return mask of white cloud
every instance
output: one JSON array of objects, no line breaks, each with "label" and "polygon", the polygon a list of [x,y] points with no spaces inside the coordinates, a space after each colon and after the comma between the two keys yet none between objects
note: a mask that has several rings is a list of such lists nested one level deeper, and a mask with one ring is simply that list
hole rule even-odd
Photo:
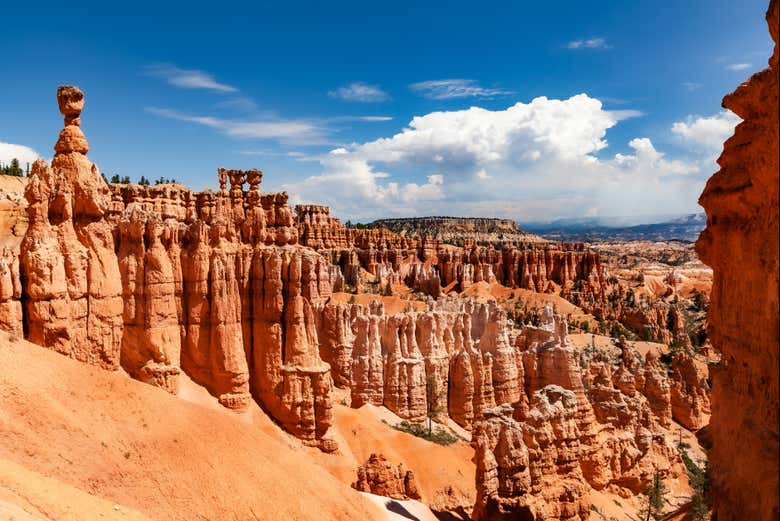
[{"label": "white cloud", "polygon": [[250,98],[242,96],[236,96],[219,102],[214,105],[215,108],[229,110],[237,112],[253,112],[257,110],[257,104]]},{"label": "white cloud", "polygon": [[746,70],[752,67],[752,63],[743,62],[741,63],[737,63],[731,64],[726,67],[728,70],[735,71],[741,71]]},{"label": "white cloud", "polygon": [[691,91],[691,92],[699,89],[702,85],[703,84],[692,82],[683,82],[682,84],[687,90]]},{"label": "white cloud", "polygon": [[411,90],[427,98],[440,100],[473,97],[485,98],[490,97],[512,94],[513,92],[497,88],[488,88],[480,86],[476,80],[470,79],[442,79],[440,80],[432,80],[414,83],[409,86]]},{"label": "white cloud", "polygon": [[217,82],[211,74],[203,71],[182,69],[170,64],[163,63],[150,65],[144,68],[144,72],[148,75],[160,78],[172,85],[180,88],[191,89],[203,89],[221,93],[239,92],[237,88],[229,85]]},{"label": "white cloud", "polygon": [[722,150],[723,143],[733,132],[735,126],[742,120],[729,110],[724,110],[717,114],[709,117],[698,116],[689,116],[683,121],[675,122],[672,127],[672,132],[683,141],[698,147],[714,155]]},{"label": "white cloud", "polygon": [[371,102],[381,102],[389,99],[389,95],[378,86],[360,82],[355,82],[329,92],[328,95],[332,97],[348,101],[368,103]]},{"label": "white cloud", "polygon": [[618,121],[646,116],[644,112],[637,110],[629,109],[624,110],[614,110],[608,112]]},{"label": "white cloud", "polygon": [[621,115],[603,109],[600,100],[581,94],[564,100],[542,97],[495,111],[477,107],[457,111],[435,112],[413,118],[407,127],[393,136],[334,150],[320,159],[321,173],[282,186],[295,202],[318,202],[331,205],[336,215],[354,219],[435,214],[493,216],[521,219],[545,219],[581,216],[588,212],[604,215],[627,215],[695,211],[697,197],[703,186],[702,163],[666,157],[647,137],[630,140],[631,153],[600,157],[607,146],[606,131],[618,123]]},{"label": "white cloud", "polygon": [[22,169],[26,169],[26,163],[32,163],[41,156],[33,149],[24,145],[0,142],[0,162],[4,165],[9,164],[12,159],[18,159]]},{"label": "white cloud", "polygon": [[389,121],[394,118],[387,116],[342,116],[318,120],[312,119],[285,119],[269,116],[250,119],[231,119],[219,117],[186,114],[172,109],[155,107],[145,107],[146,112],[170,119],[197,124],[212,128],[231,138],[242,139],[271,139],[286,143],[292,143],[300,145],[330,145],[334,143],[327,137],[335,131],[331,124],[342,122],[380,122]]},{"label": "white cloud", "polygon": [[328,118],[327,121],[334,122],[343,122],[355,121],[362,122],[380,122],[391,121],[394,117],[386,116],[339,116],[337,117]]},{"label": "white cloud", "polygon": [[571,41],[567,44],[567,48],[572,50],[581,49],[607,49],[612,48],[607,43],[605,38],[601,37],[592,37],[594,38],[575,40]]},{"label": "white cloud", "polygon": [[171,109],[151,107],[146,107],[146,111],[153,114],[171,119],[193,123],[213,128],[230,137],[248,139],[274,139],[284,142],[314,144],[328,144],[326,137],[328,132],[327,128],[312,121],[306,120],[295,120],[273,119],[244,121],[207,116],[198,116],[185,114]]}]

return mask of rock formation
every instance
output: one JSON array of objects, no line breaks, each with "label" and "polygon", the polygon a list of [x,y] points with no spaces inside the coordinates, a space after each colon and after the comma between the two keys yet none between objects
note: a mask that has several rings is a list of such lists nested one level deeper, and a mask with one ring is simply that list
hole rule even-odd
[{"label": "rock formation", "polygon": [[310,249],[296,245],[298,232],[286,193],[260,194],[261,171],[219,170],[220,191],[195,193],[177,185],[143,186],[106,184],[95,165],[85,157],[89,147],[79,127],[84,96],[75,86],[59,88],[58,101],[65,121],[51,166],[41,159],[35,162],[25,193],[29,225],[20,246],[19,262],[9,255],[0,262],[0,300],[7,329],[20,331],[21,316],[14,308],[24,302],[23,321],[30,340],[78,359],[114,370],[121,366],[134,377],[176,393],[181,371],[209,390],[227,408],[242,409],[253,396],[285,428],[303,440],[331,451],[337,447],[326,435],[331,422],[331,368],[320,358],[312,303],[330,295],[333,272],[325,259]]},{"label": "rock formation", "polygon": [[430,237],[436,240],[456,245],[463,245],[465,240],[482,244],[530,242],[546,242],[542,238],[521,230],[515,221],[508,219],[451,217],[422,217],[414,218],[381,219],[368,224],[372,228],[385,228],[399,235],[413,237]]},{"label": "rock formation", "polygon": [[[481,520],[513,515],[552,519],[585,519],[588,514],[587,492],[609,488],[626,495],[639,493],[656,470],[667,473],[679,464],[665,436],[674,419],[693,429],[704,425],[709,411],[708,383],[700,365],[683,355],[672,360],[672,378],[653,354],[643,358],[623,340],[618,361],[596,351],[578,350],[567,337],[568,321],[548,304],[541,310],[538,325],[517,325],[495,299],[484,302],[442,293],[483,282],[542,292],[570,291],[599,303],[609,302],[604,290],[610,283],[599,256],[580,244],[506,242],[500,249],[466,240],[458,247],[427,236],[403,236],[384,229],[347,229],[324,206],[300,205],[292,212],[286,193],[260,193],[262,171],[218,169],[219,191],[194,192],[174,183],[151,186],[105,183],[96,166],[85,157],[89,147],[79,127],[84,94],[74,87],[62,87],[57,96],[66,121],[51,165],[37,160],[25,190],[27,220],[23,238],[4,243],[0,263],[0,326],[79,360],[118,370],[175,394],[183,372],[229,409],[243,410],[253,399],[288,432],[328,453],[337,449],[328,432],[332,422],[332,386],[342,388],[350,406],[381,405],[407,421],[452,421],[471,433],[476,454],[478,498],[474,513]],[[412,474],[374,455],[358,471],[357,489],[399,497],[417,497]],[[333,292],[379,283],[426,293],[424,307],[410,301],[406,310],[390,312],[394,300],[348,303]],[[648,313],[650,327],[676,321],[671,334],[685,334],[680,316],[667,306]],[[480,234],[508,223],[473,223]]]},{"label": "rock formation", "polygon": [[122,286],[111,226],[106,219],[110,201],[110,193],[96,166],[86,156],[89,146],[80,128],[80,116],[84,103],[83,93],[77,87],[63,86],[58,89],[57,96],[60,111],[65,117],[65,125],[55,146],[55,154],[50,167],[43,159],[35,162],[25,191],[28,207],[29,226],[21,245],[21,269],[24,279],[25,319],[29,340],[80,360],[112,369],[119,367],[122,333]]},{"label": "rock formation", "polygon": [[390,464],[383,455],[372,453],[366,463],[357,468],[357,481],[351,486],[360,491],[388,497],[400,500],[420,499],[420,495],[417,489],[413,472],[404,468],[403,464],[395,465]]},{"label": "rock formation", "polygon": [[712,414],[710,426],[713,444],[710,456],[714,506],[719,520],[753,519],[760,520],[777,519],[780,514],[778,503],[778,362],[780,326],[778,314],[778,170],[778,37],[780,1],[771,0],[767,14],[769,29],[775,45],[768,68],[756,74],[723,99],[723,106],[743,119],[726,143],[718,162],[721,170],[710,178],[699,200],[707,213],[707,226],[697,242],[697,251],[704,262],[714,269],[708,333],[714,347],[723,354],[719,366],[712,371]]}]

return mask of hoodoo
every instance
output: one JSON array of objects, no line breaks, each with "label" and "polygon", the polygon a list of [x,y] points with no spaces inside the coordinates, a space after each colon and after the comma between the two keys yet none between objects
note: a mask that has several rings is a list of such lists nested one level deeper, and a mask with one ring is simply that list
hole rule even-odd
[{"label": "hoodoo", "polygon": [[780,1],[771,0],[766,17],[775,46],[767,68],[755,74],[723,99],[723,106],[743,119],[726,143],[718,162],[721,168],[708,182],[699,202],[707,210],[707,226],[695,245],[702,260],[713,268],[712,302],[709,311],[709,333],[714,347],[722,353],[722,359],[713,376],[711,432],[713,444],[710,457],[715,507],[719,521],[743,519],[778,520],[778,457],[778,370],[780,342],[780,323],[778,295],[778,204],[778,138],[778,38]]}]

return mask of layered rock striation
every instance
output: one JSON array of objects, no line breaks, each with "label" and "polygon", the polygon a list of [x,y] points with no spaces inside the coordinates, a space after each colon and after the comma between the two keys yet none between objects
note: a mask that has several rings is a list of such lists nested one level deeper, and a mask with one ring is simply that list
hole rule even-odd
[{"label": "layered rock striation", "polygon": [[402,236],[417,237],[430,237],[445,243],[463,246],[465,242],[484,244],[491,244],[503,242],[512,243],[547,242],[542,238],[521,230],[515,221],[508,219],[487,218],[451,217],[430,217],[383,219],[372,222],[368,226],[372,228],[385,228]]},{"label": "layered rock striation", "polygon": [[[598,254],[590,251],[581,244],[553,243],[534,241],[493,241],[490,246],[479,246],[473,239],[463,240],[457,247],[436,237],[415,234],[403,235],[384,228],[364,229],[346,228],[330,216],[328,207],[311,205],[298,205],[297,210],[297,224],[302,244],[317,249],[330,257],[333,264],[338,265],[345,282],[359,289],[361,282],[360,275],[364,270],[380,283],[404,283],[410,287],[437,297],[445,286],[463,290],[478,282],[496,283],[541,292],[551,292],[578,285],[577,291],[588,291],[598,294],[603,293],[606,276]],[[498,251],[492,244],[503,244]]]},{"label": "layered rock striation", "polygon": [[778,221],[778,138],[778,37],[780,2],[771,0],[766,18],[774,45],[768,68],[756,74],[723,99],[723,106],[742,118],[717,161],[721,169],[710,178],[699,200],[707,213],[707,226],[695,244],[702,261],[713,268],[713,285],[708,316],[708,333],[714,347],[722,353],[722,359],[713,372],[710,464],[714,506],[719,520],[753,519],[760,520],[777,519],[780,514],[778,503],[778,394],[778,357],[780,342],[780,326],[778,314]]},{"label": "layered rock striation", "polygon": [[[84,97],[76,87],[60,87],[58,99],[66,124],[56,145],[51,166],[42,160],[36,161],[25,192],[29,225],[20,247],[20,291],[15,291],[14,263],[0,273],[10,273],[9,296],[24,302],[23,325],[30,340],[75,358],[115,370],[121,365],[132,376],[175,393],[182,370],[210,391],[227,408],[242,409],[253,397],[291,433],[328,451],[337,447],[326,435],[331,422],[331,368],[320,358],[312,304],[330,295],[333,271],[321,255],[297,244],[298,232],[286,193],[260,194],[261,171],[218,170],[220,192],[192,192],[178,185],[143,186],[106,184],[95,165],[87,159],[88,144],[79,126]],[[5,314],[14,317],[13,308]]]}]

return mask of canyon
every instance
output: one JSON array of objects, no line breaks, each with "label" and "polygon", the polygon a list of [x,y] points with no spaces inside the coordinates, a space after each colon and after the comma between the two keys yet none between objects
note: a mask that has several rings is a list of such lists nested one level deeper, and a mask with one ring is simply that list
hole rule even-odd
[{"label": "canyon", "polygon": [[[350,484],[358,490],[404,500],[419,499],[433,508],[465,518],[488,519],[520,513],[536,519],[588,519],[591,494],[603,493],[629,499],[637,496],[656,472],[687,487],[685,472],[674,445],[674,421],[692,431],[706,425],[710,407],[706,368],[691,350],[677,352],[668,370],[658,359],[665,347],[655,343],[645,354],[621,337],[604,346],[572,341],[567,318],[554,307],[571,290],[594,309],[616,311],[612,296],[626,291],[607,271],[600,256],[584,245],[541,241],[480,244],[470,239],[457,246],[423,235],[400,235],[389,230],[346,228],[322,205],[289,206],[287,193],[260,193],[261,171],[218,169],[219,191],[194,192],[177,184],[143,185],[107,183],[87,156],[89,146],[79,124],[85,96],[77,87],[63,86],[57,92],[58,103],[65,120],[51,163],[36,161],[23,188],[24,200],[8,192],[4,221],[8,230],[2,267],[3,330],[80,362],[127,375],[177,397],[201,387],[225,410],[265,415],[305,447],[315,447],[328,459],[325,468],[340,467],[351,446],[336,424],[334,411],[375,407],[389,412],[388,428],[427,424],[430,435],[449,435],[458,447],[474,451],[475,471],[432,491],[424,471],[389,462],[374,452],[353,468]],[[655,334],[668,341],[682,325],[666,330],[666,314],[660,312]],[[509,297],[493,298],[493,290],[513,292]],[[530,309],[517,298],[537,299]]]}]

